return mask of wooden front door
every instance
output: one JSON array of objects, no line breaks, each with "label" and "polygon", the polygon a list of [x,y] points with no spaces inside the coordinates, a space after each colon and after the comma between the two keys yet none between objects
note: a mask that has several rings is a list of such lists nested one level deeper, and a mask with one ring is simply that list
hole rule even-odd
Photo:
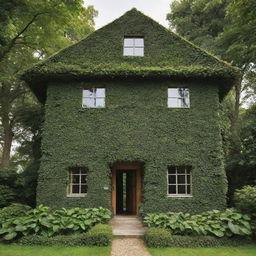
[{"label": "wooden front door", "polygon": [[115,164],[112,169],[112,206],[114,214],[118,214],[139,215],[139,205],[141,201],[141,167],[137,164]]}]

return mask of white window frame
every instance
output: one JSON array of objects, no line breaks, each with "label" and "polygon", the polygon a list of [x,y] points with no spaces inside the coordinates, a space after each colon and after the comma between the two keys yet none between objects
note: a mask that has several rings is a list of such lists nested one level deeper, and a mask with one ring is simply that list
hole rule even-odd
[{"label": "white window frame", "polygon": [[[144,38],[142,37],[124,37],[124,43],[123,52],[123,56],[132,56],[143,57],[144,55]],[[136,39],[142,39],[143,41],[143,46],[137,46],[135,42]],[[126,46],[125,44],[125,40],[128,39],[133,40],[133,42],[132,46]],[[125,54],[125,49],[133,49],[133,54]],[[143,49],[143,54],[141,55],[136,54],[136,49]]]},{"label": "white window frame", "polygon": [[[170,197],[192,197],[192,168],[189,166],[169,166],[167,170],[167,196]],[[178,183],[178,176],[181,175],[185,175],[185,183]],[[178,186],[181,185],[185,186],[185,193],[178,193]],[[176,193],[169,193],[169,186],[176,186]],[[176,183],[169,183],[169,176],[175,176]],[[175,173],[173,173],[169,174],[169,168],[175,168]],[[184,168],[184,173],[178,173],[178,169],[180,168]],[[190,193],[187,193],[187,186],[190,186]],[[187,177],[190,176],[190,183],[188,183]]]},{"label": "white window frame", "polygon": [[[183,87],[169,87],[167,91],[167,104],[168,108],[190,108],[190,92],[189,88]],[[174,97],[169,95],[169,89],[184,89],[188,90],[188,106],[178,106],[178,100],[182,100],[186,98],[185,97],[177,96]],[[176,99],[177,101],[177,106],[170,106],[169,103],[169,99]]]},{"label": "white window frame", "polygon": [[[92,88],[85,88],[83,89],[82,98],[82,108],[105,108],[106,106],[106,88],[104,87],[94,87]],[[88,106],[84,104],[84,99],[87,99],[85,98],[89,99],[93,99],[94,101],[93,106]],[[96,94],[97,89],[104,89],[104,97],[100,96],[97,96],[97,92]],[[97,106],[97,99],[103,99],[104,101],[104,106]],[[86,91],[87,90],[92,91],[93,95],[91,96],[84,96],[84,91]]]},{"label": "white window frame", "polygon": [[[69,171],[69,181],[68,186],[67,197],[84,197],[87,195],[88,189],[87,181],[88,173],[88,169],[84,167],[73,167],[75,168],[71,168],[67,171]],[[79,187],[79,192],[77,193],[73,193],[73,185],[78,185]],[[74,175],[79,176],[79,183],[73,183],[73,176],[76,176]],[[82,185],[86,185],[87,187],[87,191],[86,193],[82,193],[81,191]],[[86,176],[86,183],[82,183],[82,176]],[[77,173],[73,173],[73,172],[75,169]],[[79,174],[78,172],[79,169]],[[85,171],[87,172],[84,172]]]}]

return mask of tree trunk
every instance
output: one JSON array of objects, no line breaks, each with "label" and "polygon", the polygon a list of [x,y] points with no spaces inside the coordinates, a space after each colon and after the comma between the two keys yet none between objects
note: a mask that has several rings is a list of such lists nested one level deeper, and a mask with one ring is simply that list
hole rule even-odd
[{"label": "tree trunk", "polygon": [[238,123],[239,119],[240,105],[241,96],[242,84],[242,76],[241,79],[239,79],[235,85],[235,102],[234,111],[231,123],[232,136],[232,140],[233,144],[232,148],[234,152],[235,153],[239,153],[241,144],[240,141],[240,135]]},{"label": "tree trunk", "polygon": [[8,168],[10,165],[10,159],[11,149],[14,133],[13,133],[11,125],[10,120],[3,119],[4,136],[3,141],[3,152],[1,162],[1,167],[4,168]]}]

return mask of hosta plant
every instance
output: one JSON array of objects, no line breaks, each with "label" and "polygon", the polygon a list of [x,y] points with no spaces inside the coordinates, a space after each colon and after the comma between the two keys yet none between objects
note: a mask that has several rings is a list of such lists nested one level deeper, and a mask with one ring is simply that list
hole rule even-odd
[{"label": "hosta plant", "polygon": [[73,234],[85,232],[97,224],[102,223],[106,223],[111,217],[111,212],[107,209],[101,207],[97,208],[90,208],[86,209],[82,208],[77,208],[67,209],[63,208],[59,210],[51,211],[47,206],[40,205],[40,206],[28,212],[26,216],[14,218],[7,219],[6,222],[1,224],[0,233],[0,237],[2,237],[6,240],[11,240],[23,236],[35,234],[43,236],[51,237],[57,235]]},{"label": "hosta plant", "polygon": [[147,214],[144,219],[144,223],[149,227],[153,227],[162,228],[168,229],[172,234],[179,235],[211,235],[219,237],[230,237],[234,235],[246,236],[251,235],[252,232],[250,222],[251,219],[249,215],[243,214],[234,209],[228,209],[223,212],[216,210],[206,212],[201,214],[195,215],[181,213],[159,214]]}]

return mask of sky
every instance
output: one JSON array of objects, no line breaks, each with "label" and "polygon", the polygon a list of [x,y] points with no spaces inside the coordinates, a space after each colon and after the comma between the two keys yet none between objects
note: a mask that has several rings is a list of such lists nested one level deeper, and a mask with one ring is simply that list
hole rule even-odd
[{"label": "sky", "polygon": [[95,18],[96,28],[97,29],[109,23],[122,15],[127,11],[135,7],[137,9],[166,27],[168,27],[168,23],[166,20],[166,15],[170,10],[170,4],[173,0],[84,0],[86,6],[93,5],[95,9],[99,11],[99,14],[97,18]]}]

